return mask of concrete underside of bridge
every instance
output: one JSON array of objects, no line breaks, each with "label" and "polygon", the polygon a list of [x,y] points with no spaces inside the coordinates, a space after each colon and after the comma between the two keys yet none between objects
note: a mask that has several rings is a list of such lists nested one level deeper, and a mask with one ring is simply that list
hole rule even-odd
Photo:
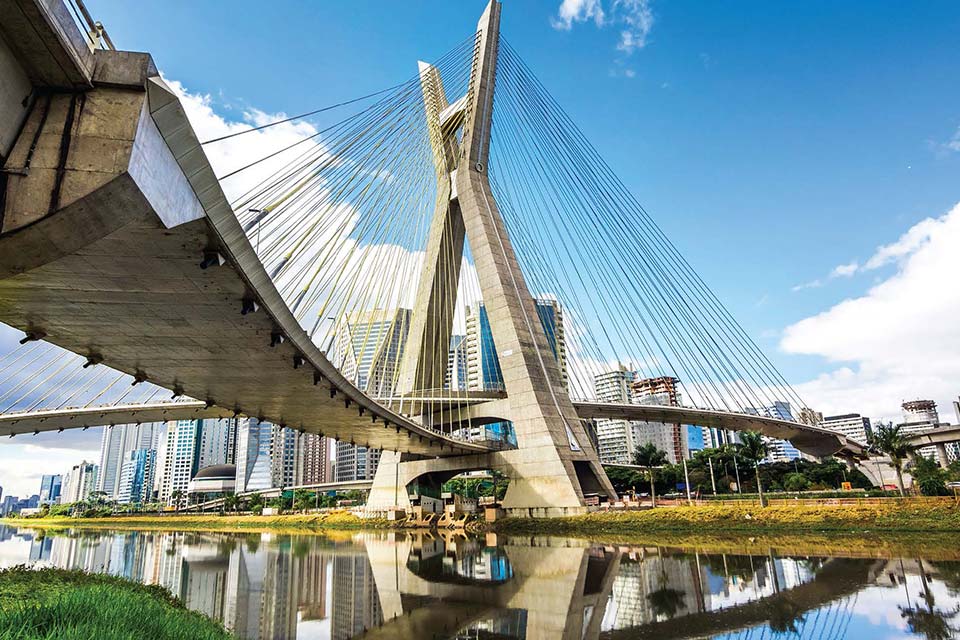
[{"label": "concrete underside of bridge", "polygon": [[[4,164],[0,218],[0,321],[79,354],[101,358],[104,364],[170,389],[242,414],[372,447],[429,458],[487,451],[486,447],[445,437],[373,401],[343,377],[310,340],[269,279],[227,201],[178,100],[158,76],[149,54],[97,50],[92,52],[88,88],[35,85],[27,115]],[[240,314],[245,299],[260,303],[257,313]],[[206,259],[213,261],[209,268],[199,266]]]}]

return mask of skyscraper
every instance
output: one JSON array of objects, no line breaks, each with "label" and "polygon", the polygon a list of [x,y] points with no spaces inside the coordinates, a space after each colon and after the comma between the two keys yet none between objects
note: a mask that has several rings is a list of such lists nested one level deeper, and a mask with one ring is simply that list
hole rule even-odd
[{"label": "skyscraper", "polygon": [[[486,309],[483,303],[466,307],[467,386],[472,390],[498,391],[503,389],[503,377]],[[538,315],[552,353],[561,371],[562,383],[566,388],[568,380],[566,350],[562,308],[557,301],[538,298],[535,302]]]},{"label": "skyscraper", "polygon": [[136,449],[127,453],[121,465],[121,474],[117,489],[117,502],[125,504],[143,504],[151,501],[156,463],[157,452],[153,449]]},{"label": "skyscraper", "polygon": [[[632,464],[637,444],[633,421],[600,419],[596,421],[596,429],[599,460],[605,464]],[[636,372],[628,370],[621,365],[618,369],[594,376],[594,389],[597,402],[618,403],[632,403],[632,386],[637,377]]]},{"label": "skyscraper", "polygon": [[111,425],[103,427],[98,483],[97,490],[105,493],[108,498],[116,498],[122,463],[128,452],[139,449],[157,449],[163,430],[163,423],[144,423],[138,424]]},{"label": "skyscraper", "polygon": [[412,311],[408,309],[387,310],[383,309],[345,314],[337,323],[333,340],[334,349],[333,360],[345,377],[370,396],[377,397],[390,397],[394,393],[406,343]]},{"label": "skyscraper", "polygon": [[862,444],[866,444],[871,439],[872,429],[870,419],[855,413],[832,416],[828,416],[823,418],[818,426],[837,432]]},{"label": "skyscraper", "polygon": [[[933,400],[915,400],[902,402],[902,413],[903,419],[899,426],[904,434],[915,433],[937,428],[940,422],[936,404]],[[931,459],[936,459],[936,447],[931,445],[917,449],[918,454]]]},{"label": "skyscraper", "polygon": [[[337,323],[334,338],[334,361],[345,377],[369,395],[376,397],[391,397],[395,391],[407,339],[412,312],[408,309],[387,310],[375,309],[370,311],[356,312],[344,315]],[[336,461],[335,472],[337,480],[371,479],[375,473],[381,452],[339,441],[336,448]]]},{"label": "skyscraper", "polygon": [[290,428],[274,426],[272,433],[271,466],[271,483],[273,487],[287,487],[296,484],[296,468],[298,457],[299,434],[294,430]]},{"label": "skyscraper", "polygon": [[160,475],[159,488],[159,500],[170,503],[175,492],[186,495],[189,483],[199,468],[202,427],[203,420],[180,420],[168,422],[163,450],[162,465],[157,464]]},{"label": "skyscraper", "polygon": [[[680,463],[687,454],[687,442],[680,424],[640,421],[633,424],[637,434],[635,438],[638,445],[652,443],[660,449],[666,452],[668,461],[674,464]],[[637,379],[631,383],[631,402],[635,404],[673,406],[680,406],[679,379],[667,376]]]},{"label": "skyscraper", "polygon": [[238,419],[234,418],[225,418],[223,419],[206,419],[202,421],[201,430],[198,469],[202,469],[209,466],[223,464],[235,464],[235,457],[237,426]]},{"label": "skyscraper", "polygon": [[324,483],[333,481],[333,472],[331,459],[332,439],[318,434],[303,433],[299,435],[299,441],[297,451],[297,475],[295,484],[299,485]]},{"label": "skyscraper", "polygon": [[448,361],[444,387],[451,390],[465,390],[468,388],[467,353],[467,339],[465,335],[452,335],[450,342],[450,348],[448,354]]},{"label": "skyscraper", "polygon": [[62,475],[43,475],[41,480],[40,499],[40,504],[54,504],[58,502],[61,494],[62,482]]},{"label": "skyscraper", "polygon": [[236,489],[238,493],[268,489],[272,487],[273,475],[272,455],[274,440],[273,432],[274,426],[267,422],[262,422],[255,418],[248,418],[240,421],[237,432],[236,461],[237,476],[236,481]]},{"label": "skyscraper", "polygon": [[97,486],[98,470],[98,465],[91,462],[84,461],[79,464],[72,467],[62,488],[62,495],[61,502],[65,503],[71,503],[83,501],[95,491]]},{"label": "skyscraper", "polygon": [[[764,440],[768,446],[768,454],[766,460],[772,462],[786,462],[800,458],[801,454],[789,441],[765,436]],[[771,405],[757,408],[749,407],[744,409],[744,413],[793,422],[796,422],[789,402],[777,400]]]}]

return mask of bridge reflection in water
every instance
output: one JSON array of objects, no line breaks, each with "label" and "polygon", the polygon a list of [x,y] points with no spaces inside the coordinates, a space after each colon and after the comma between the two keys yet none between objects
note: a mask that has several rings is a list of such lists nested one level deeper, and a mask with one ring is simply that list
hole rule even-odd
[{"label": "bridge reflection in water", "polygon": [[326,536],[129,531],[76,531],[49,533],[0,526],[0,566],[28,563],[105,572],[168,588],[189,607],[220,621],[240,638],[368,638],[528,639],[762,637],[781,634],[803,638],[847,638],[885,624],[897,630],[926,629],[929,637],[951,637],[959,626],[956,593],[960,586],[960,562],[868,557],[783,557],[772,551],[755,555],[735,555],[656,547],[614,547],[556,538],[469,538],[454,534],[366,533]]}]

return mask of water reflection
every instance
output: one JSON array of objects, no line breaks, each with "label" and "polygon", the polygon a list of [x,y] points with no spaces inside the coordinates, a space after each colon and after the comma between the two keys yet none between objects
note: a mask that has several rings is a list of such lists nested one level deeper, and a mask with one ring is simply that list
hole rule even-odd
[{"label": "water reflection", "polygon": [[336,537],[295,535],[73,530],[46,533],[0,526],[0,567],[26,563],[105,572],[168,588],[190,607],[216,619],[241,638],[316,639],[386,638],[539,639],[731,638],[789,637],[798,638],[917,637],[940,639],[960,637],[960,564],[956,561],[867,557],[786,556],[772,551],[762,554],[723,554],[662,547],[605,546],[564,539],[469,538],[452,534],[360,533]]}]

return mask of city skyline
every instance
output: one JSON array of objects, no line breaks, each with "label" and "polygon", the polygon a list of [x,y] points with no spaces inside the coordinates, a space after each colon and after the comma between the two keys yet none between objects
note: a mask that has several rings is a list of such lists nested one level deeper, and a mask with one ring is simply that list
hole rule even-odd
[{"label": "city skyline", "polygon": [[[878,175],[890,175],[893,157],[910,157],[908,168],[893,181],[902,191],[923,192],[916,200],[873,194],[856,208],[850,194],[841,192],[836,184],[817,196],[830,207],[803,207],[805,224],[791,243],[776,243],[777,253],[757,240],[755,229],[732,233],[708,227],[713,239],[729,239],[731,247],[746,247],[784,269],[770,269],[779,280],[789,275],[793,280],[780,282],[780,294],[769,294],[760,288],[745,287],[727,260],[706,259],[697,234],[688,233],[694,224],[717,225],[707,213],[714,209],[701,203],[688,214],[666,197],[682,195],[675,181],[660,175],[654,166],[649,177],[627,172],[626,181],[644,186],[639,195],[655,194],[650,200],[653,213],[694,262],[721,270],[709,279],[755,336],[803,356],[787,357],[781,349],[773,355],[812,407],[832,416],[855,412],[880,420],[898,420],[902,401],[931,398],[944,410],[957,391],[947,387],[955,378],[953,348],[958,342],[948,321],[934,331],[918,332],[914,313],[951,318],[952,288],[924,296],[930,287],[939,287],[956,262],[955,242],[960,216],[947,180],[958,161],[955,118],[924,102],[924,113],[906,117],[913,143],[899,136],[883,156],[887,165],[871,164],[869,178],[846,168],[847,190],[876,184]],[[551,53],[568,56],[588,42],[597,45],[598,54],[574,59],[578,65],[599,69],[608,67],[617,72],[595,80],[615,102],[637,96],[638,86],[651,88],[654,74],[668,72],[664,57],[678,52],[696,60],[704,69],[672,70],[688,82],[698,81],[716,93],[717,76],[740,88],[743,70],[728,67],[734,52],[720,48],[701,57],[683,41],[670,38],[684,21],[702,21],[710,12],[693,13],[654,2],[650,34],[619,64],[615,64],[617,31],[608,24],[599,27],[580,12],[562,16],[556,8],[540,7],[528,19],[516,14],[505,27],[526,31],[530,42],[548,42]],[[155,52],[169,78],[186,83],[177,85],[198,131],[251,120],[228,106],[265,110],[257,117],[268,119],[280,111],[295,112],[302,97],[280,92],[270,94],[277,104],[244,104],[245,96],[255,95],[239,78],[205,73],[202,69],[188,75],[183,55],[192,44],[181,42],[181,51],[149,41],[152,36],[122,27],[125,19],[118,5],[106,1],[92,5],[114,31],[131,38],[144,38],[144,48]],[[87,458],[96,450],[95,433],[40,436],[30,441],[3,443],[0,458],[15,476],[21,471],[30,477],[57,472]],[[617,144],[588,117],[585,100],[573,95],[561,78],[547,77],[563,101],[603,149],[615,164],[639,132],[649,132],[643,121],[631,120],[638,131],[620,130]],[[912,35],[922,33],[931,36],[913,56],[934,50],[950,23],[933,7],[896,26],[890,14],[877,10],[869,19]],[[855,101],[847,97],[839,114],[827,124],[837,134],[840,115],[852,120]],[[663,101],[678,100],[679,79],[666,79],[662,88]],[[870,225],[848,223],[837,228],[838,209],[860,221],[870,213]],[[810,43],[814,54],[819,54],[829,31],[840,27],[832,23]],[[851,56],[841,56],[836,63],[852,74],[860,69]],[[859,49],[878,45],[861,32],[850,46]],[[755,324],[757,318],[780,319],[771,339],[766,326]],[[371,81],[399,69],[401,63],[391,61],[390,68],[368,74]],[[416,46],[441,50],[443,43],[434,35]],[[346,29],[357,28],[359,16],[337,16]],[[371,65],[360,61],[357,68],[340,70],[345,75],[359,76]],[[764,149],[764,159],[785,161],[780,149]],[[716,207],[731,214],[733,201],[727,192]],[[3,331],[0,342],[4,346],[20,337],[17,332]],[[884,105],[890,117],[903,115],[901,104]],[[36,469],[21,460],[39,460],[57,469]],[[475,14],[473,7],[449,9],[451,21],[461,12]],[[386,16],[363,16],[375,30]],[[823,240],[842,236],[843,242],[811,243],[817,232]],[[345,92],[351,87],[340,77],[331,90]],[[824,198],[843,194],[847,209]],[[937,71],[933,69],[914,82],[929,83]],[[922,122],[939,122],[937,131],[920,128]],[[764,17],[782,30],[791,28],[770,16]],[[772,222],[755,209],[753,221]],[[795,152],[812,150],[791,139]],[[144,11],[163,13],[161,5],[148,5]],[[866,132],[857,132],[852,141],[864,142]],[[878,90],[879,85],[863,84],[868,94]],[[818,251],[802,251],[796,246],[818,246]],[[757,166],[744,164],[751,158],[736,156],[740,166]],[[733,129],[720,127],[718,135],[730,135]],[[907,303],[915,298],[928,300],[924,305]],[[816,297],[815,305],[795,301]],[[776,201],[766,191],[766,205]],[[802,111],[789,111],[796,118],[803,117]],[[645,116],[655,107],[643,105]],[[791,61],[777,60],[790,70]],[[804,363],[792,370],[794,360]],[[784,320],[788,308],[794,315]],[[171,18],[159,15],[160,23]],[[213,156],[214,164],[225,159]],[[891,54],[881,46],[880,54]],[[688,152],[683,160],[694,160]],[[738,246],[737,233],[744,236]],[[843,162],[839,156],[828,161]],[[748,294],[756,304],[745,301]]]}]

